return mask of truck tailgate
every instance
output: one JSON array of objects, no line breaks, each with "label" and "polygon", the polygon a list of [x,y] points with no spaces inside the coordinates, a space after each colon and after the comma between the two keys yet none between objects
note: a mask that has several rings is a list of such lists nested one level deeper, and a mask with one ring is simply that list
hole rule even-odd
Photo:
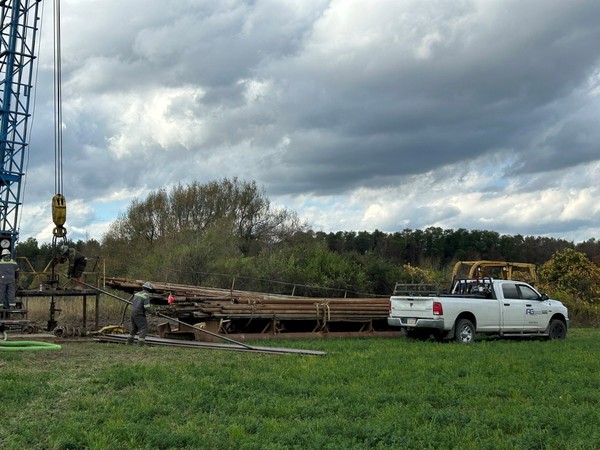
[{"label": "truck tailgate", "polygon": [[426,318],[431,318],[433,314],[432,308],[433,302],[433,297],[400,297],[392,296],[390,300],[391,304],[391,310],[390,315],[393,317],[403,317]]}]

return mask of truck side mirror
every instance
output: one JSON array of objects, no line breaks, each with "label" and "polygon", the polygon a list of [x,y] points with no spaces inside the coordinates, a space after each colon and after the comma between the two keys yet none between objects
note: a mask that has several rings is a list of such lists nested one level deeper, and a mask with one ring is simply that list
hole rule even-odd
[{"label": "truck side mirror", "polygon": [[549,299],[548,295],[544,293],[542,294],[541,295],[541,300],[544,301]]}]

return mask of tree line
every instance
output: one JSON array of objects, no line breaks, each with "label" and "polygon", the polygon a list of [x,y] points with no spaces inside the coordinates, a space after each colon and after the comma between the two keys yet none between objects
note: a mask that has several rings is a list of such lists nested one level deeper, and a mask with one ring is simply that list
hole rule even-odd
[{"label": "tree line", "polygon": [[[93,240],[70,242],[89,257],[100,256],[106,261],[106,275],[110,276],[229,288],[235,283],[235,288],[300,295],[390,295],[396,282],[444,281],[448,278],[452,265],[459,260],[489,259],[535,263],[540,266],[549,261],[556,253],[569,249],[581,253],[597,266],[600,262],[600,242],[593,239],[577,244],[563,239],[517,235],[502,235],[493,231],[459,229],[455,230],[432,227],[422,230],[405,229],[393,233],[358,231],[321,232],[300,221],[296,213],[287,209],[274,208],[263,190],[252,181],[226,178],[202,184],[197,182],[151,192],[146,198],[133,200],[127,210],[114,221],[100,241]],[[17,255],[40,261],[51,256],[52,250],[48,243],[38,247],[36,239],[30,238],[16,246]]]}]

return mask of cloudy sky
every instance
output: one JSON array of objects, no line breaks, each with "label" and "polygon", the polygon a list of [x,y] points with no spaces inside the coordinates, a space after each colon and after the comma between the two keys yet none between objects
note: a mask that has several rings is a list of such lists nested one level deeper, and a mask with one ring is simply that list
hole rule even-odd
[{"label": "cloudy sky", "polygon": [[[600,4],[597,0],[245,0],[62,0],[64,191],[68,206],[67,228],[71,239],[100,238],[106,229],[132,201],[157,188],[236,177],[262,186],[273,205],[292,209],[316,231],[396,231],[429,227],[483,229],[505,233],[565,238],[577,242],[600,237]],[[20,237],[49,241],[52,228],[50,200],[54,192],[54,170],[52,84],[52,2],[45,0],[35,103]]]}]

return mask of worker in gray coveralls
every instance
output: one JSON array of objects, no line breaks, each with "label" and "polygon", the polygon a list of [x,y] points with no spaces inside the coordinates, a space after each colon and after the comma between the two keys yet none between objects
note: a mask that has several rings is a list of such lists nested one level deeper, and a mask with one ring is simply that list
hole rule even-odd
[{"label": "worker in gray coveralls", "polygon": [[137,343],[138,346],[142,346],[145,344],[145,340],[148,330],[148,322],[146,316],[146,312],[150,313],[154,313],[154,308],[150,303],[150,293],[155,290],[154,286],[149,282],[145,282],[142,287],[143,290],[134,294],[131,300],[131,328],[129,336],[126,343],[131,346],[134,342],[134,338],[139,330],[139,335]]},{"label": "worker in gray coveralls", "polygon": [[87,263],[87,258],[74,248],[71,248],[66,245],[62,245],[59,249],[59,255],[56,260],[57,263],[64,263],[68,261],[67,277],[68,277],[75,281],[74,288],[77,289],[83,286],[76,282],[81,282]]},{"label": "worker in gray coveralls", "polygon": [[[2,308],[6,309],[10,309],[10,304],[15,302],[16,281],[18,277],[18,271],[19,271],[17,263],[11,257],[11,253],[9,249],[3,249],[1,253],[0,266],[0,301],[2,304]],[[9,313],[5,313],[4,316],[7,317]]]}]

